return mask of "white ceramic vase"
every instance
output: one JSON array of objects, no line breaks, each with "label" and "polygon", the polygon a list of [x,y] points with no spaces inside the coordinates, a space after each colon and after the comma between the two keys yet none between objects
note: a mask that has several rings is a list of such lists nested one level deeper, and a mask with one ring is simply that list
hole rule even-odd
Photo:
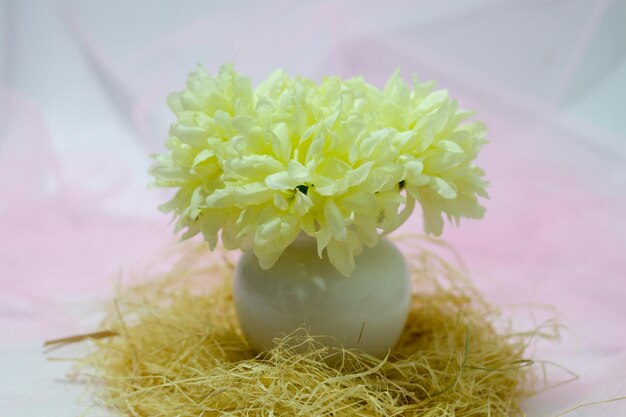
[{"label": "white ceramic vase", "polygon": [[383,237],[375,248],[366,248],[362,254],[356,258],[356,269],[350,277],[343,276],[328,261],[317,256],[316,241],[308,237],[300,237],[288,247],[273,267],[268,270],[261,269],[255,256],[248,252],[243,254],[237,265],[234,282],[234,301],[241,327],[248,341],[255,350],[261,351],[271,348],[276,337],[292,333],[304,325],[312,336],[330,336],[322,339],[324,344],[337,347],[355,348],[378,357],[384,357],[398,340],[406,321],[410,299],[410,280],[404,257],[394,244]]}]

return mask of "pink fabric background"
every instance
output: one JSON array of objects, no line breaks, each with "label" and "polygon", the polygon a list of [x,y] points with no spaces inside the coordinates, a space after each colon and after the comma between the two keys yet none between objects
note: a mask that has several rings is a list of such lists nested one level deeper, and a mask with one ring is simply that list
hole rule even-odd
[{"label": "pink fabric background", "polygon": [[[83,408],[74,402],[81,389],[57,382],[68,366],[44,361],[40,345],[45,339],[92,329],[99,302],[110,295],[110,276],[148,260],[155,252],[175,242],[168,217],[155,210],[168,193],[147,188],[148,153],[160,151],[171,118],[165,106],[165,94],[182,86],[188,71],[201,61],[211,72],[228,60],[257,83],[276,67],[317,79],[328,73],[349,77],[360,73],[379,87],[398,66],[406,77],[416,72],[423,79],[434,79],[488,124],[490,141],[480,158],[492,184],[486,220],[447,228],[443,237],[457,247],[472,270],[477,284],[493,301],[505,305],[523,304],[505,311],[529,325],[555,315],[529,304],[554,306],[566,328],[561,341],[538,345],[535,356],[567,366],[582,378],[526,401],[529,416],[551,416],[579,403],[626,395],[626,223],[622,220],[626,209],[626,6],[623,2],[570,0],[532,1],[363,2],[359,1],[184,2],[148,1],[5,1],[0,3],[0,354],[0,409],[13,416],[74,415]],[[570,416],[626,416],[626,402],[579,409]],[[421,231],[418,215],[402,231]],[[565,376],[554,367],[554,380]]]}]

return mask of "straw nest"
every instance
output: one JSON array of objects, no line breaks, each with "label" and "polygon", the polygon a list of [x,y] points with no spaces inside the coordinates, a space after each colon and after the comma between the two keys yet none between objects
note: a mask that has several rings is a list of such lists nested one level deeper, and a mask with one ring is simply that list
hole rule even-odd
[{"label": "straw nest", "polygon": [[[98,403],[125,415],[138,417],[259,416],[492,416],[510,416],[523,415],[518,402],[526,393],[532,374],[525,352],[534,332],[516,333],[509,328],[495,325],[501,317],[470,284],[466,274],[423,244],[426,240],[413,238],[402,243],[414,278],[414,292],[408,320],[400,341],[387,358],[380,360],[355,351],[343,350],[338,364],[329,367],[323,359],[328,352],[311,337],[297,333],[276,341],[275,349],[258,355],[250,349],[239,328],[233,305],[230,283],[233,263],[224,255],[211,254],[201,245],[186,245],[183,255],[164,272],[143,274],[142,283],[122,286],[102,326],[103,330],[90,336],[90,353],[79,361],[79,376],[98,383]],[[308,344],[310,353],[295,353],[295,344]]]}]

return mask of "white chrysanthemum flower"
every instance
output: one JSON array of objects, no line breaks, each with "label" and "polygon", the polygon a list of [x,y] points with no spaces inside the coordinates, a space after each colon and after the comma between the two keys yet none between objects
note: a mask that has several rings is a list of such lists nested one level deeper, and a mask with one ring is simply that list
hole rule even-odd
[{"label": "white chrysanthemum flower", "polygon": [[392,231],[405,221],[417,202],[422,207],[425,232],[440,235],[443,227],[442,213],[456,222],[462,217],[480,219],[485,211],[476,197],[486,197],[484,174],[473,162],[484,142],[485,126],[478,122],[466,122],[471,112],[461,111],[445,91],[435,91],[432,83],[422,84],[415,78],[410,89],[396,72],[382,91],[358,78],[347,80],[329,76],[319,84],[301,77],[292,78],[278,70],[254,90],[248,78],[242,77],[228,64],[214,78],[201,66],[189,76],[186,89],[169,97],[168,102],[177,119],[171,128],[166,145],[169,151],[157,156],[152,172],[158,186],[177,188],[176,196],[160,208],[177,216],[177,230],[186,229],[184,239],[202,232],[212,249],[217,245],[219,230],[224,246],[230,249],[253,249],[263,269],[271,267],[286,248],[303,232],[317,240],[319,256],[327,255],[331,263],[346,276],[355,269],[354,259],[363,251],[363,245],[376,246],[380,234]]}]

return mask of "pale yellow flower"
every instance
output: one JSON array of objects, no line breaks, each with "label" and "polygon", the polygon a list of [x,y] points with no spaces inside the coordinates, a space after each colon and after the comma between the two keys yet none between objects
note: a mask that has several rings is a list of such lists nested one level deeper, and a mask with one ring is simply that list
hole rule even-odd
[{"label": "pale yellow flower", "polygon": [[176,196],[160,208],[177,216],[177,230],[185,229],[184,239],[202,233],[213,249],[217,245],[219,230],[224,246],[230,249],[252,249],[263,268],[270,268],[301,232],[317,239],[319,256],[326,256],[339,271],[348,276],[354,269],[354,260],[362,251],[364,245],[375,246],[381,233],[389,233],[405,221],[417,202],[422,208],[425,232],[440,235],[443,227],[442,214],[457,222],[462,217],[480,219],[485,211],[476,197],[487,197],[483,171],[473,163],[484,141],[484,124],[465,120],[472,114],[461,110],[445,91],[435,91],[432,83],[421,83],[415,78],[410,89],[396,72],[382,91],[359,78],[344,80],[334,77],[326,78],[319,84],[301,77],[293,78],[278,70],[254,90],[248,78],[240,76],[230,65],[224,65],[217,76],[212,76],[201,66],[189,76],[185,90],[171,95],[168,102],[177,119],[171,128],[166,145],[169,151],[157,156],[152,172],[158,186],[177,188]]}]

